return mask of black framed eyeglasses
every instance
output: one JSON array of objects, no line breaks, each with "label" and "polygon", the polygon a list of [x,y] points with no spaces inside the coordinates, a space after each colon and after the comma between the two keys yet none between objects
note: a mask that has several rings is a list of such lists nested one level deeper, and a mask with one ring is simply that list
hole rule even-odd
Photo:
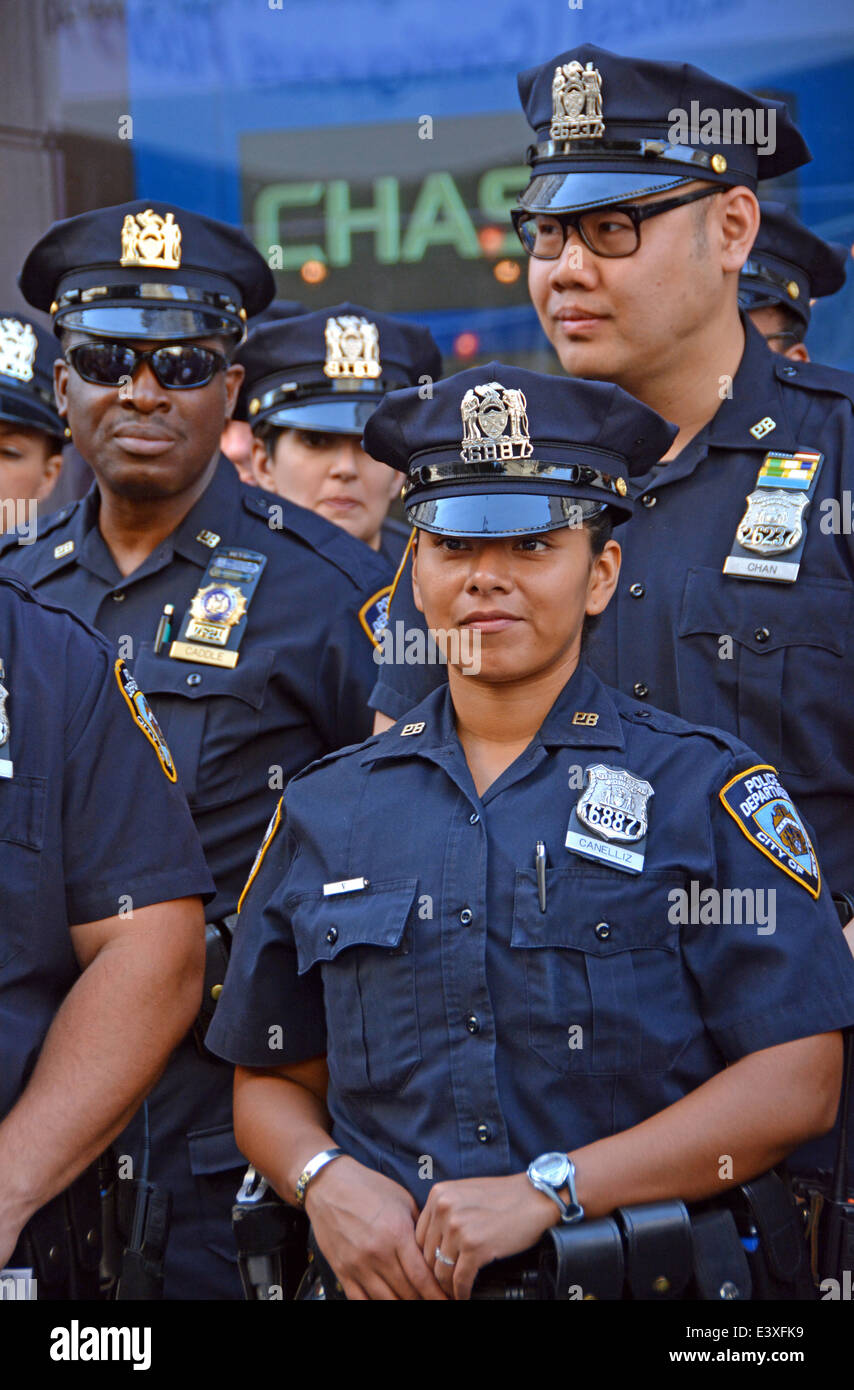
[{"label": "black framed eyeglasses", "polygon": [[147,363],[161,386],[167,389],[190,390],[208,384],[218,372],[227,369],[228,362],[225,356],[208,348],[192,344],[175,344],[148,351],[140,351],[122,342],[101,341],[75,345],[64,352],[65,359],[83,380],[100,386],[115,387],[133,376],[143,363]]},{"label": "black framed eyeglasses", "polygon": [[640,246],[640,226],[644,221],[722,191],[721,187],[714,185],[653,204],[641,206],[622,204],[593,208],[577,213],[530,212],[524,209],[513,209],[511,215],[515,230],[527,253],[537,259],[556,260],[561,256],[570,227],[575,229],[582,241],[595,255],[606,258],[620,258],[632,255]]}]

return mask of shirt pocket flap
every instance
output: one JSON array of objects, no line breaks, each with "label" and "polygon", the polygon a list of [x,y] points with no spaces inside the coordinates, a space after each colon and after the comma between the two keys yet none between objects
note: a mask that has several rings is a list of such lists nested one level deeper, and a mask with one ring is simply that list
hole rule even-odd
[{"label": "shirt pocket flap", "polygon": [[845,649],[846,635],[851,613],[851,591],[847,585],[831,581],[817,583],[799,578],[794,584],[733,580],[708,567],[689,570],[681,611],[679,635],[683,637],[700,634],[731,635],[736,642],[760,654],[798,645],[819,647],[841,656]]},{"label": "shirt pocket flap", "polygon": [[363,945],[379,947],[391,951],[405,950],[404,933],[416,894],[418,879],[410,879],[370,884],[367,889],[324,896],[322,890],[292,898],[287,904],[297,949],[299,975],[303,974],[318,963],[332,961],[348,948]]},{"label": "shirt pocket flap", "polygon": [[0,778],[0,840],[36,850],[43,848],[47,782],[45,778],[16,774],[10,779]]},{"label": "shirt pocket flap", "polygon": [[[261,710],[273,662],[273,650],[256,647],[241,653],[237,665],[232,669],[172,659],[163,654],[155,655],[151,644],[142,644],[133,666],[133,675],[146,695],[167,693],[197,700],[214,696],[225,695],[240,699],[256,710]],[[188,683],[189,676],[198,676],[200,680]]]},{"label": "shirt pocket flap", "polygon": [[190,1168],[195,1177],[248,1167],[248,1161],[238,1148],[231,1125],[227,1125],[204,1131],[190,1131],[187,1136]]},{"label": "shirt pocket flap", "polygon": [[516,875],[511,946],[525,949],[562,948],[600,957],[611,956],[623,951],[649,949],[677,950],[677,927],[669,921],[669,890],[683,882],[678,872],[646,869],[638,876],[597,873],[594,865],[590,870],[571,868],[546,870],[546,913],[540,911],[535,871],[517,870]]}]

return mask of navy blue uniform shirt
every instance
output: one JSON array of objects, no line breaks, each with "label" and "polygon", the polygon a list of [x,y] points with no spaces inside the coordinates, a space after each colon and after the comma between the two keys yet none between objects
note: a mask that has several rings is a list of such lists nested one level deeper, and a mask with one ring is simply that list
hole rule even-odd
[{"label": "navy blue uniform shirt", "polygon": [[210,895],[213,887],[184,798],[166,774],[155,747],[138,724],[115,676],[116,658],[105,642],[74,617],[36,599],[8,570],[0,575],[0,658],[5,672],[0,677],[0,761],[12,764],[12,776],[0,775],[0,1029],[3,1041],[0,1074],[0,1119],[8,1112],[28,1082],[56,1011],[80,974],[70,937],[70,927],[117,916],[121,911],[194,895]]},{"label": "navy blue uniform shirt", "polygon": [[[383,557],[314,513],[241,484],[231,462],[222,457],[208,487],[176,530],[129,576],[122,577],[98,529],[99,492],[96,484],[82,501],[46,519],[34,544],[18,545],[13,538],[0,545],[0,560],[22,572],[39,594],[66,606],[104,633],[147,693],[172,752],[217,889],[207,920],[215,922],[232,913],[279,792],[292,774],[326,752],[365,737],[372,726],[367,700],[376,673],[371,644],[357,617],[361,592],[389,583],[392,570]],[[230,1074],[186,1037],[147,1102],[151,1139],[150,1178],[173,1193],[173,1217],[165,1268],[164,1297],[240,1298],[230,1212],[244,1162],[233,1138]],[[169,642],[155,655],[154,639],[164,604],[174,604],[173,638],[216,550],[205,539],[268,556],[251,603],[235,669],[169,658]],[[116,1143],[138,1163],[143,1147],[144,1118],[140,1111]],[[152,808],[139,802],[139,839],[154,833]],[[96,831],[109,842],[112,815],[105,811]]]},{"label": "navy blue uniform shirt", "polygon": [[[525,751],[479,798],[455,731],[449,691],[437,690],[387,733],[323,761],[291,781],[260,856],[240,913],[228,975],[207,1045],[233,1063],[262,1068],[329,1054],[328,1104],[335,1142],[360,1161],[398,1180],[422,1206],[428,1190],[422,1159],[431,1157],[433,1180],[519,1172],[540,1152],[584,1145],[643,1121],[748,1053],[854,1022],[854,966],[826,888],[817,900],[786,871],[772,864],[718,797],[734,778],[737,789],[760,760],[732,736],[699,729],[608,689],[582,663]],[[644,869],[635,876],[565,849],[567,826],[590,767],[599,764],[649,782]],[[546,912],[540,912],[534,858],[537,840],[545,841],[548,858]],[[727,906],[727,891],[748,890],[756,920]],[[324,893],[324,884],[365,879],[344,892]]]},{"label": "navy blue uniform shirt", "polygon": [[[617,533],[623,556],[618,589],[590,638],[586,659],[606,683],[690,721],[731,731],[778,768],[791,795],[815,831],[822,869],[834,890],[854,890],[851,825],[854,814],[854,556],[854,376],[816,364],[795,363],[771,352],[748,321],[745,351],[731,391],[707,426],[670,462],[659,464],[632,485],[636,513]],[[798,578],[792,583],[747,579],[721,573],[765,456],[771,450],[793,451],[819,449],[825,455],[806,520],[806,538]],[[442,665],[382,664],[370,704],[397,719],[445,678]],[[413,605],[408,565],[396,588],[389,609],[390,628],[423,629],[424,621]]]}]

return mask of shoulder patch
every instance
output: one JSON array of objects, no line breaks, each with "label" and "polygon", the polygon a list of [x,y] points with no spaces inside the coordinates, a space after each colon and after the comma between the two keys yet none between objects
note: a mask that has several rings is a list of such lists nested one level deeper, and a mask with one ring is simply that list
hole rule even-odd
[{"label": "shoulder patch", "polygon": [[388,622],[388,610],[392,587],[391,583],[372,595],[358,610],[358,620],[375,648],[379,648],[381,644],[381,635],[386,629]]},{"label": "shoulder patch", "polygon": [[821,881],[819,864],[808,834],[799,814],[779,781],[777,771],[771,765],[761,764],[752,767],[728,781],[719,792],[719,799],[747,838],[767,857],[817,899],[820,893]]},{"label": "shoulder patch", "polygon": [[262,841],[257,852],[248,877],[240,896],[237,907],[238,915],[240,912],[245,898],[263,862],[265,855],[277,832],[281,822],[282,804],[282,797],[280,797],[274,812],[269,822]]},{"label": "shoulder patch", "polygon": [[135,722],[153,746],[165,775],[174,784],[177,780],[177,771],[170,751],[148,700],[126,668],[122,659],[117,659],[114,667],[117,684]]}]

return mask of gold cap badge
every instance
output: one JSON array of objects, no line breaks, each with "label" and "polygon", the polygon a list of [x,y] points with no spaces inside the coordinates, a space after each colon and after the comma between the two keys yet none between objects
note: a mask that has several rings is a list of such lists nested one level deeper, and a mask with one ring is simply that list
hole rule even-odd
[{"label": "gold cap badge", "polygon": [[381,372],[379,349],[379,335],[377,325],[362,317],[354,315],[343,315],[327,319],[325,328],[326,358],[324,374],[331,378],[380,378]]},{"label": "gold cap badge", "polygon": [[602,80],[600,74],[589,61],[585,69],[578,61],[556,66],[552,86],[553,111],[550,132],[551,139],[597,138],[604,136],[605,128],[602,116]]},{"label": "gold cap badge", "polygon": [[526,397],[520,389],[505,388],[497,381],[471,387],[462,398],[461,409],[463,432],[461,447],[462,458],[469,463],[531,457],[533,453],[529,435]]},{"label": "gold cap badge", "polygon": [[628,491],[626,481],[621,477],[617,477],[615,485],[617,492],[621,497],[625,497]]},{"label": "gold cap badge", "polygon": [[127,214],[122,225],[120,265],[158,269],[179,269],[181,262],[181,250],[182,232],[172,213],[167,213],[165,219],[150,208],[135,215]]},{"label": "gold cap badge", "polygon": [[0,319],[0,374],[13,377],[25,383],[32,379],[37,346],[37,338],[32,326],[10,317]]},{"label": "gold cap badge", "polygon": [[785,287],[790,298],[795,299],[799,298],[800,293],[800,289],[798,285],[794,280],[790,280]]},{"label": "gold cap badge", "polygon": [[727,170],[728,164],[725,156],[718,152],[711,156],[710,164],[714,172],[721,174]]}]

